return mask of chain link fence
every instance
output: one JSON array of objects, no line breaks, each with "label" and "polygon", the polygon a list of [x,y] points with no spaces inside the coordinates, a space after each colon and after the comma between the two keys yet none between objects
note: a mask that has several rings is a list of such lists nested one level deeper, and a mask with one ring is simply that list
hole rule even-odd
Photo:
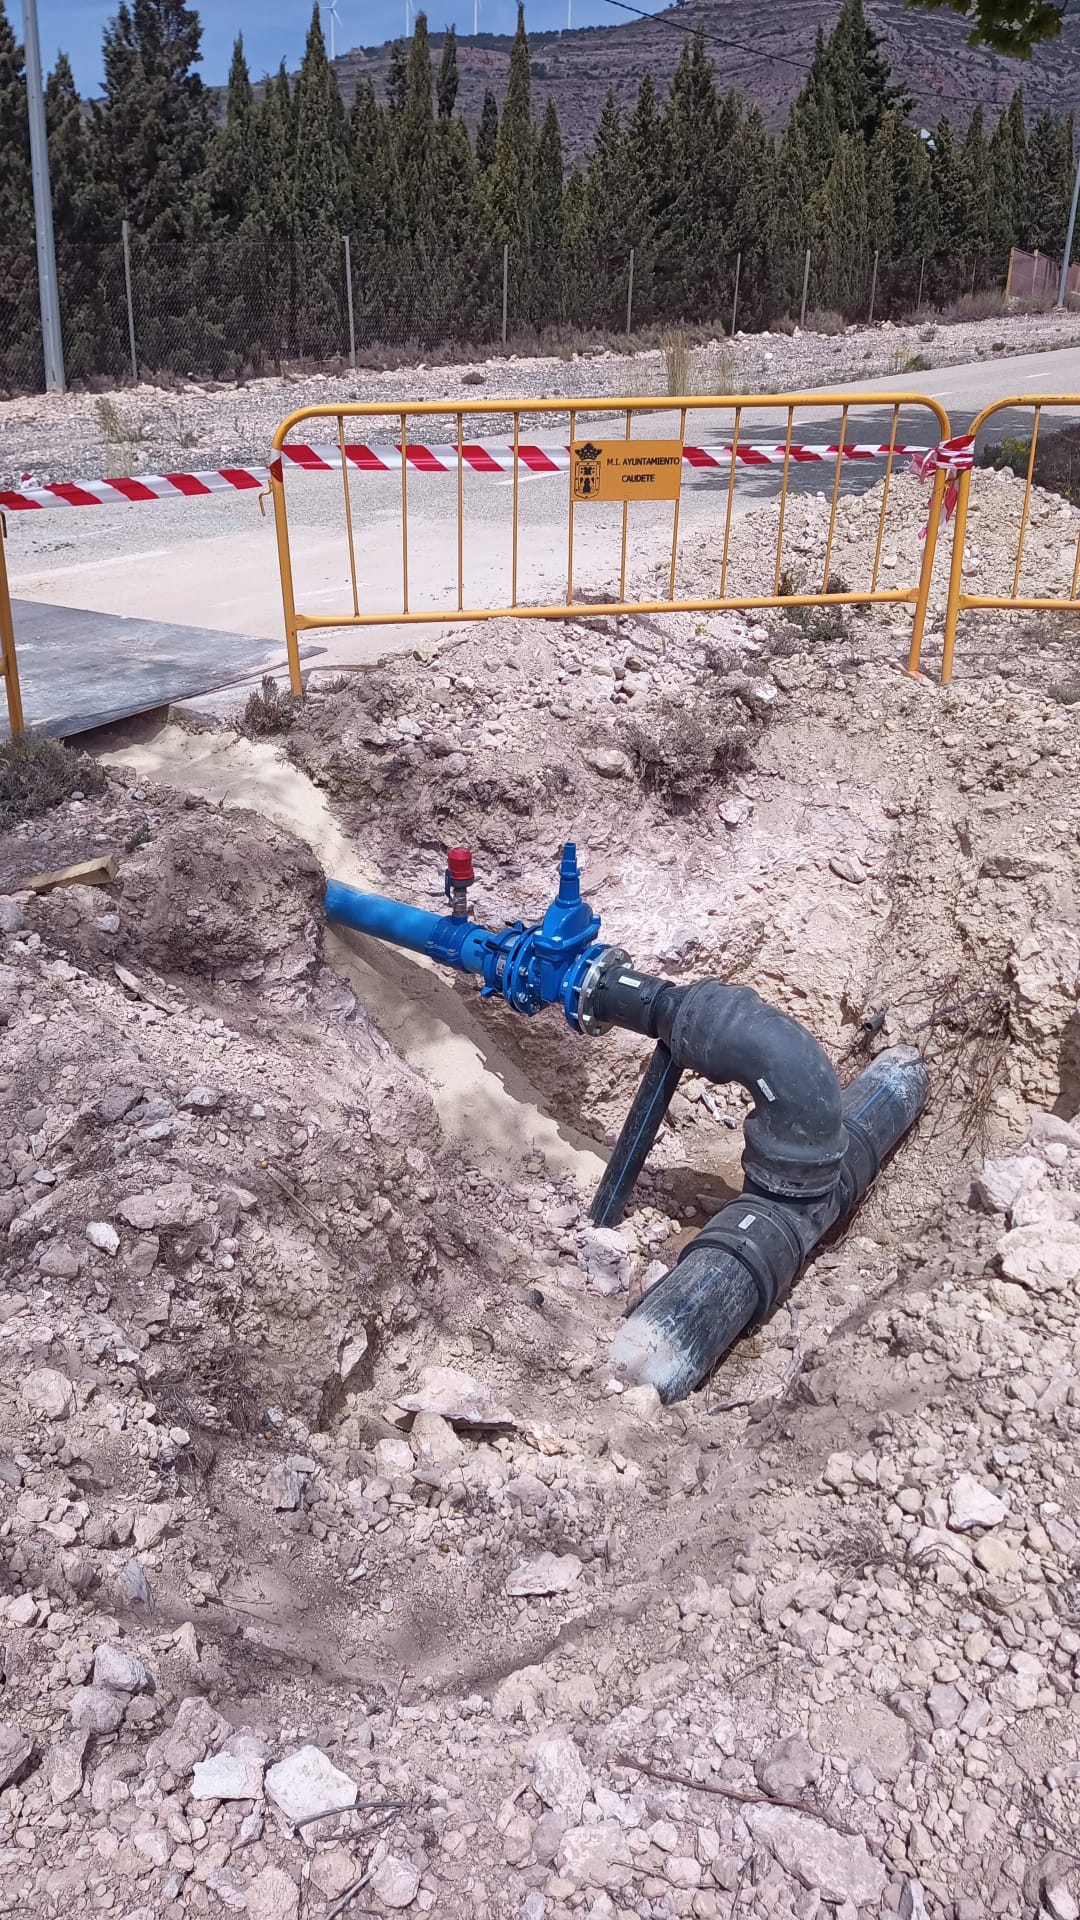
[{"label": "chain link fence", "polygon": [[[453,286],[415,261],[409,271],[363,257],[348,236],[300,237],[232,234],[220,240],[161,243],[123,232],[85,257],[57,257],[66,375],[70,385],[108,387],[144,378],[235,380],[302,367],[383,366],[452,352],[553,349],[682,327],[723,333],[805,325],[834,332],[853,321],[955,317],[1003,308],[1003,272],[989,260],[888,262],[869,256],[841,310],[832,310],[828,263],[811,254],[788,264],[787,283],[799,289],[794,299],[776,294],[776,263],[733,256],[714,273],[710,311],[670,310],[663,279],[627,250],[623,258],[580,268],[567,283],[554,288],[539,262],[524,276],[510,252],[493,244],[462,263]],[[44,387],[36,261],[32,250],[6,255],[0,241],[0,393],[36,392]]]}]

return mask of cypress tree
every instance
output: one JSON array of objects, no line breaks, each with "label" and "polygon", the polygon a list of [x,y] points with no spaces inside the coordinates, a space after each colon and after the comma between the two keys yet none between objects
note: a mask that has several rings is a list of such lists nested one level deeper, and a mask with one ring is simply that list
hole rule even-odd
[{"label": "cypress tree", "polygon": [[476,140],[476,160],[481,171],[486,172],[494,163],[496,157],[499,129],[499,113],[496,97],[489,87],[485,91]]},{"label": "cypress tree", "polygon": [[510,59],[509,82],[498,134],[495,161],[488,174],[488,187],[492,243],[501,269],[502,247],[509,247],[509,271],[514,292],[513,311],[516,320],[533,324],[536,295],[532,255],[535,219],[535,131],[531,116],[530,63],[523,8],[519,3],[516,32]]},{"label": "cypress tree", "polygon": [[609,89],[601,114],[593,151],[585,174],[586,206],[578,269],[578,309],[574,317],[586,325],[613,325],[619,300],[620,266],[628,257],[629,210],[626,193],[628,182],[626,150],[621,120],[613,94]]},{"label": "cypress tree", "polygon": [[451,24],[444,36],[437,83],[438,114],[441,119],[449,119],[454,113],[459,84],[456,29]]},{"label": "cypress tree", "polygon": [[106,29],[103,42],[105,79],[102,101],[95,106],[92,124],[96,163],[103,178],[114,186],[120,206],[137,234],[157,244],[184,241],[189,235],[196,187],[205,165],[211,123],[201,81],[194,69],[200,60],[201,28],[197,12],[179,0],[122,0],[115,18]]},{"label": "cypress tree", "polygon": [[438,272],[437,254],[439,249],[436,197],[435,123],[432,108],[432,67],[426,15],[421,11],[416,17],[408,64],[408,88],[404,110],[398,121],[399,168],[409,253],[404,283],[411,293],[414,318],[408,330],[429,347],[431,343],[431,314]]},{"label": "cypress tree", "polygon": [[909,305],[916,294],[922,265],[934,250],[934,201],[930,155],[918,132],[905,120],[896,120],[892,157],[893,201],[893,223],[891,249],[892,279],[898,299]]},{"label": "cypress tree", "polygon": [[328,61],[317,0],[313,10],[296,92],[296,141],[293,159],[292,193],[295,275],[293,322],[296,350],[302,355],[332,355],[342,350],[343,197],[342,158],[335,141],[337,81]]},{"label": "cypress tree", "polygon": [[771,268],[777,220],[777,164],[775,147],[758,107],[750,108],[740,131],[741,164],[740,169],[741,184],[734,212],[732,240],[742,257],[738,311],[744,323],[766,324],[771,317],[773,294]]},{"label": "cypress tree", "polygon": [[624,149],[625,171],[626,242],[634,249],[634,317],[640,325],[655,317],[656,305],[655,270],[658,228],[664,188],[664,133],[651,72],[647,71],[641,81],[636,104],[627,124]]},{"label": "cypress tree", "polygon": [[560,126],[554,102],[549,97],[536,150],[535,221],[534,260],[538,294],[537,320],[540,326],[552,325],[562,318],[562,292],[564,233],[564,168]]},{"label": "cypress tree", "polygon": [[1002,113],[989,143],[991,186],[990,244],[996,273],[1005,274],[1010,248],[1022,245],[1026,227],[1026,141],[1024,133],[1022,96],[1018,88],[1009,107]]},{"label": "cypress tree", "polygon": [[476,162],[464,120],[458,115],[439,118],[436,129],[434,221],[440,249],[433,282],[435,293],[431,322],[432,341],[455,337],[464,341],[493,338],[496,324],[495,291],[481,225]]},{"label": "cypress tree", "polygon": [[963,292],[970,263],[967,176],[948,118],[942,117],[934,131],[934,147],[931,164],[933,219],[932,229],[934,258],[933,287],[935,298],[943,301],[955,298]]},{"label": "cypress tree", "polygon": [[45,107],[49,146],[51,191],[59,299],[68,379],[127,370],[118,309],[109,295],[109,280],[121,267],[117,234],[106,223],[111,200],[91,171],[86,126],[68,55],[60,53],[45,86]]},{"label": "cypress tree", "polygon": [[0,384],[40,383],[43,374],[35,261],[28,123],[23,53],[0,0]]},{"label": "cypress tree", "polygon": [[889,111],[908,113],[914,104],[906,91],[892,86],[890,65],[880,50],[880,41],[866,21],[862,0],[844,0],[837,22],[826,48],[825,71],[832,94],[838,128],[871,141]]},{"label": "cypress tree", "polygon": [[399,295],[406,273],[405,220],[394,125],[388,112],[377,104],[370,81],[359,84],[352,107],[350,131],[351,175],[351,238],[357,269],[355,296],[358,338],[368,343],[389,337],[390,331],[401,329]]},{"label": "cypress tree", "polygon": [[989,148],[985,135],[983,111],[980,103],[973,111],[961,152],[968,225],[968,238],[965,258],[971,262],[977,280],[986,277],[991,249],[992,205],[992,177]]},{"label": "cypress tree", "polygon": [[818,302],[847,315],[860,310],[868,292],[868,210],[865,144],[857,135],[842,133],[839,138],[833,164],[815,205],[815,288]]},{"label": "cypress tree", "polygon": [[1060,260],[1066,231],[1073,176],[1073,123],[1071,114],[1062,122],[1055,122],[1049,109],[1044,109],[1032,127],[1027,151],[1028,167],[1028,243],[1031,248],[1047,252]]},{"label": "cypress tree", "polygon": [[658,270],[667,309],[680,315],[695,313],[712,316],[726,273],[726,236],[722,216],[727,194],[723,173],[730,165],[730,153],[723,151],[720,106],[703,32],[699,30],[684,50],[675,73],[665,115],[666,164],[673,182],[672,198],[665,212],[659,243]]},{"label": "cypress tree", "polygon": [[399,117],[403,114],[408,92],[408,59],[404,41],[398,40],[392,45],[389,63],[387,82],[387,105],[392,116]]}]

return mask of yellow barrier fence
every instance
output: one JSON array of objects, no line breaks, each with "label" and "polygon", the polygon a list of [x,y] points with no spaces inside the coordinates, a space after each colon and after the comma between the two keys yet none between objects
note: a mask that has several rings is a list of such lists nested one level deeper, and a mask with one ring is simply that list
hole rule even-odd
[{"label": "yellow barrier fence", "polygon": [[13,737],[24,732],[24,721],[14,635],[13,619],[8,582],[5,551],[6,531],[3,516],[0,514],[0,676],[4,684],[10,732]]},{"label": "yellow barrier fence", "polygon": [[1047,409],[1068,409],[1074,417],[1080,417],[1080,396],[1022,395],[997,400],[979,413],[969,431],[977,436],[995,415],[1018,411],[1030,411],[1033,417],[1011,588],[1007,593],[976,593],[964,591],[965,543],[967,534],[972,474],[970,470],[959,473],[940,683],[948,686],[953,674],[958,623],[961,612],[976,608],[1018,611],[1080,611],[1080,537],[1073,558],[1069,591],[1061,594],[1024,594],[1020,590],[1026,540],[1030,519],[1034,471],[1043,412]]},{"label": "yellow barrier fence", "polygon": [[[932,445],[951,438],[949,418],[938,402],[920,394],[839,392],[769,396],[691,396],[656,398],[429,401],[410,404],[350,403],[309,406],[290,414],[274,435],[270,474],[292,688],[301,693],[299,636],[311,630],[517,618],[574,618],[787,607],[908,603],[913,607],[912,652],[917,657],[925,620],[945,483],[945,473],[936,471],[918,577],[905,586],[878,586],[894,463],[904,457],[898,435],[901,410],[921,409]],[[349,587],[348,604],[329,611],[303,611],[296,605],[285,474],[294,470],[340,472]],[[510,598],[469,600],[465,590],[465,473],[483,464],[493,443],[467,443],[466,423],[482,416],[489,435],[492,421],[507,419],[511,431],[501,444],[502,470],[511,472]],[[543,417],[544,437],[567,449],[565,473],[565,584],[545,599],[523,601],[519,593],[520,481],[534,451],[524,429]],[[887,410],[892,427],[873,453],[883,461],[883,483],[873,564],[865,587],[829,590],[842,472],[867,450],[846,442],[851,413]],[[784,531],[792,470],[806,457],[796,439],[796,413],[801,435],[818,419],[840,416],[839,442],[812,455],[833,461],[829,524],[820,590],[784,592]],[[770,593],[728,590],[736,480],[751,443],[768,437],[771,428],[775,437],[762,464],[780,469],[778,526]],[[677,592],[681,478],[698,461],[684,450],[690,415],[719,443],[707,465],[723,466],[718,489],[717,544],[722,547],[717,593],[689,595]],[[409,527],[411,475],[450,470],[445,484],[456,487],[456,584],[440,602],[417,608],[411,589]],[[356,523],[351,486],[357,474],[400,472],[400,606],[362,609],[358,563],[358,535],[385,545],[385,519],[373,531]],[[622,501],[618,594],[601,600],[574,598],[575,516],[595,501]],[[666,592],[648,597],[626,597],[631,511],[641,499],[670,502],[672,518]],[[366,422],[391,418],[395,426],[394,446],[375,450],[362,442]],[[437,464],[426,451],[423,435],[441,454]],[[642,423],[655,435],[650,440],[634,433]],[[304,426],[304,441],[292,438]]]}]

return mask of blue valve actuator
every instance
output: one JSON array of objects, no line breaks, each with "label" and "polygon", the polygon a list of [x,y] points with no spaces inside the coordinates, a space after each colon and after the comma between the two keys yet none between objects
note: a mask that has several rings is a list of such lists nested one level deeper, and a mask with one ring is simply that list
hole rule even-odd
[{"label": "blue valve actuator", "polygon": [[562,851],[559,890],[538,925],[527,926],[520,921],[498,933],[481,927],[459,914],[440,915],[333,881],[328,884],[325,909],[328,920],[425,955],[441,963],[482,977],[484,997],[500,994],[515,1009],[530,1016],[548,1005],[561,1003],[570,1025],[577,1031],[582,983],[606,948],[596,940],[601,920],[582,896],[575,844],[567,842]]}]

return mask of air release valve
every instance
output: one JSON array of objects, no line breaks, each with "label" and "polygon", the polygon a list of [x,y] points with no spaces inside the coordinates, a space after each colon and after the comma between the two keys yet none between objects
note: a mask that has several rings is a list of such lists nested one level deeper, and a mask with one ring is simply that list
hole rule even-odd
[{"label": "air release valve", "polygon": [[471,849],[464,847],[450,848],[447,855],[447,866],[444,879],[444,891],[450,903],[453,918],[467,918],[469,913],[467,889],[475,880]]}]

